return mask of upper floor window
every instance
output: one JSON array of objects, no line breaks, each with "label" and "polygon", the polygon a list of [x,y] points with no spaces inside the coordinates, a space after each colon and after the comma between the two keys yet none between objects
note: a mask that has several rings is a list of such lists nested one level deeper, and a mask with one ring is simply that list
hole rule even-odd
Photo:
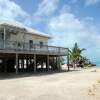
[{"label": "upper floor window", "polygon": [[33,40],[29,40],[30,48],[33,48]]},{"label": "upper floor window", "polygon": [[0,40],[3,40],[4,38],[4,33],[0,32]]},{"label": "upper floor window", "polygon": [[40,47],[44,46],[43,45],[43,42],[41,40],[40,42]]}]

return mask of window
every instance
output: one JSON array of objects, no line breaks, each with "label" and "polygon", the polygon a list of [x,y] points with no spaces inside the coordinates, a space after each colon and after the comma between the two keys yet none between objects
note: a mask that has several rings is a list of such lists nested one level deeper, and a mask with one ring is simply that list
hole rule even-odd
[{"label": "window", "polygon": [[1,31],[0,33],[0,40],[3,40],[4,39],[4,35]]},{"label": "window", "polygon": [[9,40],[10,40],[10,38],[11,34],[9,33],[6,34],[6,39]]},{"label": "window", "polygon": [[43,43],[44,42],[40,41],[40,47],[43,47]]},{"label": "window", "polygon": [[30,49],[31,48],[33,48],[33,40],[29,40]]},{"label": "window", "polygon": [[4,33],[1,33],[2,37],[1,35],[3,41],[4,37]]}]

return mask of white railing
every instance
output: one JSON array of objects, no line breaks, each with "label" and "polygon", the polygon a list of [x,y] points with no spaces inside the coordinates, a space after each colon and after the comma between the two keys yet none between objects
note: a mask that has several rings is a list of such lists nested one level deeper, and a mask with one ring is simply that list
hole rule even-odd
[{"label": "white railing", "polygon": [[31,45],[28,43],[13,41],[6,41],[0,40],[0,49],[4,49],[15,50],[30,51],[44,52],[53,53],[60,53],[67,54],[67,50],[69,49],[66,48],[53,46],[43,45],[35,44]]}]

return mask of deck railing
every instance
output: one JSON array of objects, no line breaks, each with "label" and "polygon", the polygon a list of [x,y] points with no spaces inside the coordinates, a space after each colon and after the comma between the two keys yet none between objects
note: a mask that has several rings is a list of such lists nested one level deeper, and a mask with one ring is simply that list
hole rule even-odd
[{"label": "deck railing", "polygon": [[0,40],[0,49],[5,50],[14,50],[27,51],[31,51],[44,52],[53,53],[57,53],[62,54],[60,53],[64,54],[67,54],[67,48],[52,46],[45,45],[33,44],[33,45],[28,43],[13,41],[8,41]]}]

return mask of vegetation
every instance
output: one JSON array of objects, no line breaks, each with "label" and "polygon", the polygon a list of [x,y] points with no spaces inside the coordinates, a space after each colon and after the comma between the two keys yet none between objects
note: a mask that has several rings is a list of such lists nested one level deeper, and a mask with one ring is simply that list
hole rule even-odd
[{"label": "vegetation", "polygon": [[[77,66],[81,67],[84,67],[86,64],[86,66],[90,64],[90,63],[89,59],[88,59],[82,55],[82,52],[86,49],[82,48],[82,49],[78,47],[78,45],[79,44],[75,43],[73,48],[68,50],[69,51],[67,56],[69,61],[68,60],[68,64],[69,64],[73,65],[71,66],[75,68],[76,66],[79,67]],[[69,71],[69,67],[68,65],[68,69]]]},{"label": "vegetation", "polygon": [[59,58],[61,59],[58,59],[57,65],[64,65],[65,63],[65,59],[62,57]]}]

